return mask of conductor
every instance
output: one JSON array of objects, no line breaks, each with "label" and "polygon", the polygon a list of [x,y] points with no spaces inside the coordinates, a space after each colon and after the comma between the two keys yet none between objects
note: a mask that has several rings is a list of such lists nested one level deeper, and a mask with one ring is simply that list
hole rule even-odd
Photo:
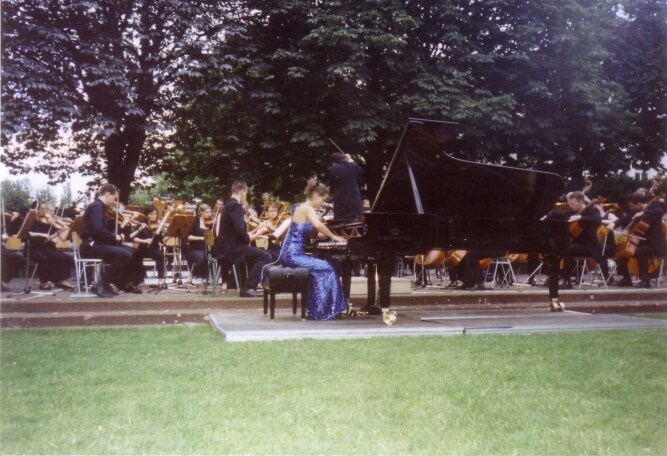
[{"label": "conductor", "polygon": [[363,173],[362,168],[352,160],[351,155],[337,152],[331,155],[332,164],[328,169],[329,180],[333,198],[334,210],[334,219],[339,220],[348,220],[350,221],[363,219],[363,213],[361,193],[359,187]]}]

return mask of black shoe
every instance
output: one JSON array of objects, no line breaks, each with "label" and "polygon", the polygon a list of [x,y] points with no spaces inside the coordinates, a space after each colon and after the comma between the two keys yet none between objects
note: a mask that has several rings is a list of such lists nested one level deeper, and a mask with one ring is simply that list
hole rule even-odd
[{"label": "black shoe", "polygon": [[459,287],[458,281],[454,281],[452,282],[445,287],[449,289],[454,289]]},{"label": "black shoe", "polygon": [[633,286],[633,282],[631,280],[627,279],[622,279],[614,283],[615,286],[624,287],[631,287]]},{"label": "black shoe", "polygon": [[240,297],[244,297],[257,298],[261,296],[255,291],[256,290],[251,289],[245,289],[240,291]]},{"label": "black shoe", "polygon": [[635,288],[648,289],[652,288],[650,282],[648,281],[642,281],[636,285],[635,284]]},{"label": "black shoe", "polygon": [[128,284],[125,289],[128,293],[138,294],[142,294],[143,293],[142,290],[135,285],[133,284]]},{"label": "black shoe", "polygon": [[95,292],[99,297],[104,298],[110,298],[114,297],[114,294],[107,285],[98,283],[95,288]]}]

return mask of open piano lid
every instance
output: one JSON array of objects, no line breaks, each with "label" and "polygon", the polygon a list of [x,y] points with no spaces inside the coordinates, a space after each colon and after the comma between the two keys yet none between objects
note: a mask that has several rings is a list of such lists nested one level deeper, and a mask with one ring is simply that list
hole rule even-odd
[{"label": "open piano lid", "polygon": [[445,217],[466,218],[536,220],[549,212],[564,190],[564,183],[561,177],[552,173],[472,162],[454,158],[445,152],[446,145],[456,136],[456,123],[419,119],[410,119],[404,131],[370,212],[427,213]]}]

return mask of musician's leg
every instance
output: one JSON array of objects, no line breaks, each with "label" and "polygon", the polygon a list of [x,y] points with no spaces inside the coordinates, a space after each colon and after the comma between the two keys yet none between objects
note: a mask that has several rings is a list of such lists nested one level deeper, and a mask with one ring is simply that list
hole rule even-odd
[{"label": "musician's leg", "polygon": [[243,288],[246,290],[255,290],[260,281],[262,270],[264,266],[272,261],[271,256],[267,251],[250,246],[245,249],[243,259],[249,266],[252,265],[249,273]]},{"label": "musician's leg", "polygon": [[628,259],[616,259],[617,268],[617,272],[622,276],[622,280],[616,284],[618,285],[623,286],[632,286],[632,281],[628,267]]},{"label": "musician's leg", "polygon": [[99,245],[90,246],[90,256],[101,258],[105,263],[109,263],[109,267],[105,267],[101,279],[103,285],[107,286],[111,283],[121,284],[125,284],[125,276],[130,265],[133,255],[133,250],[121,246]]},{"label": "musician's leg", "polygon": [[636,251],[635,256],[637,260],[639,272],[639,276],[641,283],[638,285],[641,287],[650,288],[650,278],[648,269],[650,260],[654,255],[653,249],[650,245],[646,243],[642,243],[637,247]]},{"label": "musician's leg", "polygon": [[38,265],[37,272],[40,282],[45,284],[51,280],[52,270],[53,265],[49,264],[47,255],[45,250],[37,249],[34,248],[30,250],[30,259]]}]

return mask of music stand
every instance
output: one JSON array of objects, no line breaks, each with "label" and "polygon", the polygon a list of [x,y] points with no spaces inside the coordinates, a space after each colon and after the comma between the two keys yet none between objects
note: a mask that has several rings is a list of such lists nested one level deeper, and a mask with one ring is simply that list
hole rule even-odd
[{"label": "music stand", "polygon": [[[180,277],[182,265],[182,245],[183,237],[189,233],[196,220],[196,216],[192,214],[177,213],[173,217],[168,226],[164,237],[178,238],[178,258],[174,257],[178,262],[178,270],[172,269],[172,283],[177,284],[173,286],[168,286],[164,283],[157,288],[156,293],[163,289],[171,289],[176,291],[189,292],[189,290],[184,290],[180,288],[182,281]],[[176,279],[178,273],[178,283]]]},{"label": "music stand", "polygon": [[[26,255],[26,278],[29,274],[30,270],[30,262],[31,242],[29,232],[33,225],[37,219],[37,212],[33,209],[28,212],[25,217],[17,235],[18,238],[25,241],[27,254]],[[36,265],[31,274],[28,282],[24,289],[23,293],[8,296],[9,298],[21,295],[23,294],[28,295],[32,294],[32,297],[47,296],[55,296],[56,291],[43,292],[32,292],[32,284],[39,265]]]},{"label": "music stand", "polygon": [[76,233],[81,239],[81,233],[83,222],[83,216],[81,215],[77,216],[72,224],[69,229],[66,238],[66,240],[73,242],[72,235],[74,233]]}]

